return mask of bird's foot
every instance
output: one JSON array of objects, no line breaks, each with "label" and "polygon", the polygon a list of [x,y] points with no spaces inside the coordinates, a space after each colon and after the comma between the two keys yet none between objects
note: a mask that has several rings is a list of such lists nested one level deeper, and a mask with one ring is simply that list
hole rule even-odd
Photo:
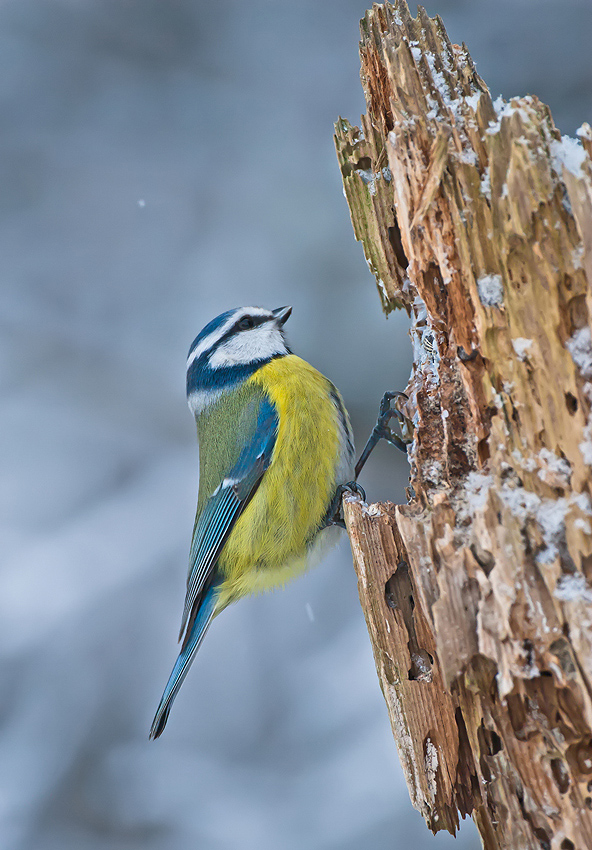
[{"label": "bird's foot", "polygon": [[338,486],[327,513],[327,517],[324,526],[338,526],[345,529],[345,522],[343,517],[342,502],[343,494],[348,493],[352,495],[356,495],[364,501],[366,501],[366,494],[363,488],[356,481],[355,480]]},{"label": "bird's foot", "polygon": [[[386,392],[381,400],[377,422],[355,467],[355,475],[357,479],[363,467],[375,446],[382,438],[400,450],[406,453],[408,444],[413,441],[413,425],[407,416],[392,401],[400,399],[408,402],[408,396],[401,392]],[[396,433],[389,423],[393,417],[397,419],[400,434]]]}]

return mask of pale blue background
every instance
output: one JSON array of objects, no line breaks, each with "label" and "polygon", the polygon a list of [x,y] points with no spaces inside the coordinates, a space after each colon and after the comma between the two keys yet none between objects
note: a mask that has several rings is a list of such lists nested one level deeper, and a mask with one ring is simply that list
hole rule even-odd
[{"label": "pale blue background", "polygon": [[[456,843],[445,834],[433,839],[408,801],[374,668],[347,546],[333,553],[320,569],[281,592],[239,604],[215,622],[175,707],[163,739],[147,742],[149,724],[174,658],[197,483],[197,455],[193,424],[184,402],[184,361],[188,345],[205,322],[226,308],[249,303],[295,306],[288,328],[292,346],[341,386],[362,444],[384,389],[404,387],[411,366],[406,316],[384,317],[359,245],[354,243],[333,149],[332,123],[340,113],[355,122],[364,108],[358,77],[358,21],[366,6],[353,0],[4,0],[0,5],[0,243],[1,533],[4,559],[0,575],[0,847],[12,850],[358,850],[478,848],[476,833],[469,823]],[[443,0],[428,7],[442,14],[452,40],[465,40],[494,95],[537,94],[551,105],[559,127],[571,134],[584,119],[591,120],[590,0]],[[389,447],[379,448],[363,480],[371,498],[404,499],[406,459]]]}]

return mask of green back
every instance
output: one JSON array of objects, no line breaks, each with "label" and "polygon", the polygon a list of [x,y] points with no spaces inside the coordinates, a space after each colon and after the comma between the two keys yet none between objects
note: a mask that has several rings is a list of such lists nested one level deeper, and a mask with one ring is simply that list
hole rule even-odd
[{"label": "green back", "polygon": [[200,457],[200,473],[197,515],[199,516],[205,503],[236,463],[243,448],[251,439],[256,430],[259,407],[264,399],[270,400],[260,385],[247,381],[234,390],[224,394],[221,399],[209,407],[196,418]]}]

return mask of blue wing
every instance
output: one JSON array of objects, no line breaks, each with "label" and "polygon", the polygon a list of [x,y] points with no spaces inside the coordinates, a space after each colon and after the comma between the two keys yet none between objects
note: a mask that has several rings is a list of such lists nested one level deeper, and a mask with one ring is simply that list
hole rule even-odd
[{"label": "blue wing", "polygon": [[150,731],[150,738],[157,738],[164,730],[172,704],[181,686],[215,612],[217,591],[221,578],[216,571],[216,564],[225,542],[239,516],[255,493],[264,474],[270,463],[277,436],[278,420],[276,409],[269,401],[265,400],[260,404],[255,432],[250,440],[244,447],[237,462],[206,503],[195,525],[190,554],[190,564],[180,637],[183,641],[181,650],[163,694]]}]

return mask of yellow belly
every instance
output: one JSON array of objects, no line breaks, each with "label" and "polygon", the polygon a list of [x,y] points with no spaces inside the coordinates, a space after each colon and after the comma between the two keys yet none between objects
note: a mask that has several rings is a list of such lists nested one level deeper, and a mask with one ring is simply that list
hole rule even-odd
[{"label": "yellow belly", "polygon": [[[222,551],[218,564],[226,579],[220,590],[218,610],[243,595],[279,585],[306,569],[310,548],[323,520],[337,485],[336,474],[341,450],[338,412],[330,396],[332,385],[315,369],[294,354],[271,361],[257,371],[248,381],[261,385],[276,406],[279,416],[278,434],[271,462],[256,493],[237,522]],[[321,536],[331,539],[335,534],[326,529]]]}]

